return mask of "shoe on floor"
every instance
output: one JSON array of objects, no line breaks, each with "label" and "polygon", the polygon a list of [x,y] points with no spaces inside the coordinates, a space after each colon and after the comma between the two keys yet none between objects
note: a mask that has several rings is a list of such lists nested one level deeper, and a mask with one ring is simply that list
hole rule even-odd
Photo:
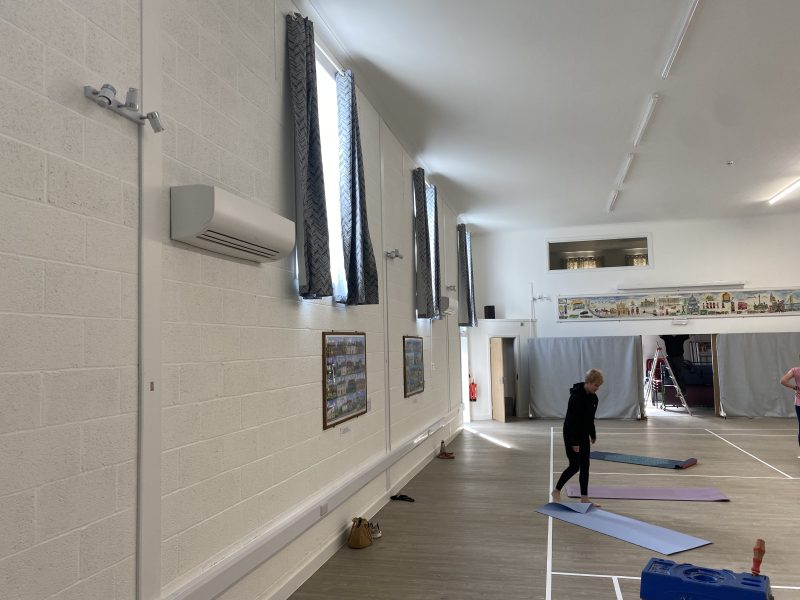
[{"label": "shoe on floor", "polygon": [[371,535],[373,539],[376,539],[382,537],[382,533],[379,526],[379,523],[375,522],[376,523],[369,522],[369,526]]},{"label": "shoe on floor", "polygon": [[435,458],[446,459],[453,459],[455,458],[454,454],[450,453],[441,453],[441,452],[435,456],[437,457]]},{"label": "shoe on floor", "polygon": [[404,494],[397,494],[399,495],[394,495],[389,498],[392,500],[412,502],[416,501],[412,498]]}]

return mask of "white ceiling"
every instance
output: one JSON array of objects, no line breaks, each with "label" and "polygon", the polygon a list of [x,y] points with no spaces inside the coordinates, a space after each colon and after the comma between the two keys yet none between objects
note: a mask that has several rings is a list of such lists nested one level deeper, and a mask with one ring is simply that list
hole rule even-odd
[{"label": "white ceiling", "polygon": [[[557,227],[586,224],[746,216],[800,211],[800,191],[769,208],[765,201],[800,176],[800,0],[700,0],[668,78],[660,76],[691,4],[685,0],[305,0],[319,39],[333,48],[395,134],[466,223],[478,230]],[[661,95],[641,144],[634,150],[632,141],[651,94]],[[636,153],[612,213],[605,210],[626,155]]]}]

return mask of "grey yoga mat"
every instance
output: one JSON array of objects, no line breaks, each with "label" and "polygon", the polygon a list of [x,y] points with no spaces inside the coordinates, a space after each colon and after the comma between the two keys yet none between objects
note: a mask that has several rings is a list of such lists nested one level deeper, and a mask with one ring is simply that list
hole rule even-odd
[{"label": "grey yoga mat", "polygon": [[698,463],[697,459],[693,458],[689,458],[685,460],[678,460],[644,456],[598,451],[593,451],[589,454],[592,459],[603,460],[656,467],[674,469],[685,469]]},{"label": "grey yoga mat", "polygon": [[[728,497],[723,494],[719,489],[711,487],[637,487],[590,485],[588,491],[590,497],[601,499],[622,499],[655,500],[695,501],[729,501]],[[576,484],[568,484],[565,491],[569,497],[580,497],[580,487]]]},{"label": "grey yoga mat", "polygon": [[648,523],[599,509],[590,503],[567,503],[551,502],[537,509],[539,513],[631,543],[665,555],[669,555],[707,545],[713,542]]}]

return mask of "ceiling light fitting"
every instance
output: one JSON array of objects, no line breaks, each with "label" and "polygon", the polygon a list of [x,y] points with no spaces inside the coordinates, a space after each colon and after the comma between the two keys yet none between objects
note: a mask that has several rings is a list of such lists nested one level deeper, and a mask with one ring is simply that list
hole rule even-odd
[{"label": "ceiling light fitting", "polygon": [[660,97],[658,93],[653,93],[649,98],[645,112],[635,134],[633,141],[633,146],[634,148],[638,147],[643,137],[645,131],[652,117],[656,105]]},{"label": "ceiling light fitting", "polygon": [[661,73],[661,78],[666,79],[669,75],[672,66],[680,48],[694,14],[699,3],[699,0],[691,0],[690,4],[670,53]]},{"label": "ceiling light fitting", "polygon": [[619,194],[619,190],[613,190],[609,198],[606,211],[610,213],[614,210],[616,202],[618,198]]},{"label": "ceiling light fitting", "polygon": [[773,205],[786,196],[790,194],[799,188],[800,188],[800,179],[798,179],[795,181],[768,200],[769,205]]},{"label": "ceiling light fitting", "polygon": [[635,154],[629,152],[625,157],[623,164],[618,176],[617,181],[617,188],[621,188],[624,183],[626,178],[633,159]]}]

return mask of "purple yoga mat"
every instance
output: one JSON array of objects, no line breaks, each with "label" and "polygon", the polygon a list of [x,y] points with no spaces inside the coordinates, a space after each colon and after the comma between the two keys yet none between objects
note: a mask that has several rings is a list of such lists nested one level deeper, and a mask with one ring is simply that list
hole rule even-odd
[{"label": "purple yoga mat", "polygon": [[[710,487],[636,487],[589,485],[589,498],[608,499],[666,500],[687,501],[729,501],[729,498],[716,488]],[[572,497],[580,497],[580,490],[578,484],[569,484],[566,488],[567,496]]]}]

